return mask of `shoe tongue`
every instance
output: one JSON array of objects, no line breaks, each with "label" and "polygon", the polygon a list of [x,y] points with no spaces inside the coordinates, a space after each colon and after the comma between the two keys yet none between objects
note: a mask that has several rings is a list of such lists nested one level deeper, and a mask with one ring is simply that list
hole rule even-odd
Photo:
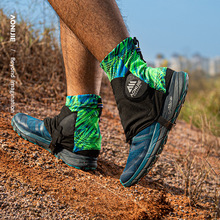
[{"label": "shoe tongue", "polygon": [[125,87],[125,93],[128,98],[138,98],[142,97],[147,90],[148,89],[148,85],[143,81],[137,77],[135,76],[131,73],[130,73],[126,76]]}]

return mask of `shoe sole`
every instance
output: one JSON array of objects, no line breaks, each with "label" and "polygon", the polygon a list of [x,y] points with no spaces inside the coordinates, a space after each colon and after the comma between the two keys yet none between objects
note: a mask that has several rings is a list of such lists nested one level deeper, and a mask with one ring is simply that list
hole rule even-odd
[{"label": "shoe sole", "polygon": [[[61,160],[66,164],[71,167],[73,167],[77,169],[85,170],[86,171],[91,170],[95,170],[97,167],[97,158],[89,157],[77,154],[76,154],[65,149],[62,149],[62,150],[55,154],[54,156]],[[51,151],[49,147],[50,143],[50,141],[40,137],[25,130],[18,125],[14,119],[13,117],[11,123],[13,129],[19,136],[28,141],[45,149],[51,153]]]},{"label": "shoe sole", "polygon": [[[179,114],[183,104],[185,102],[185,98],[188,90],[188,74],[183,72],[179,72],[178,74],[174,72],[175,76],[174,78],[174,74],[171,79],[170,85],[168,90],[168,94],[165,100],[163,108],[161,115],[163,117],[167,120],[172,122],[174,124]],[[146,175],[157,161],[163,149],[163,148],[167,141],[169,132],[167,129],[158,123],[157,123],[154,130],[154,134],[151,141],[150,145],[156,145],[153,147],[148,147],[153,149],[151,153],[150,151],[151,156],[149,158],[149,151],[146,155],[141,164],[137,170],[134,174],[128,181],[124,183],[121,180],[121,184],[126,187],[129,187],[135,184],[139,181],[140,181],[142,177]],[[171,108],[171,103],[178,99],[174,97],[178,95],[180,97],[175,105],[177,107],[172,111],[171,112],[172,106]],[[179,94],[179,85],[182,80],[183,87],[182,88],[181,94]],[[175,90],[176,86],[178,89],[178,93],[177,95]],[[172,82],[176,80],[177,81],[172,86]],[[160,131],[159,135],[157,134],[158,129],[160,129]]]}]

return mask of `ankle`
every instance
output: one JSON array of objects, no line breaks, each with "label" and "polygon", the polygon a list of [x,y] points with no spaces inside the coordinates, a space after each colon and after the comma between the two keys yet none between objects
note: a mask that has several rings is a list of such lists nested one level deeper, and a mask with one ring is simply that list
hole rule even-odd
[{"label": "ankle", "polygon": [[154,68],[148,67],[146,62],[144,60],[139,47],[137,47],[138,42],[136,38],[133,39],[130,37],[124,40],[113,49],[100,64],[101,66],[108,76],[109,80],[111,81],[117,78],[125,77],[128,72],[132,73],[133,75],[137,77],[144,82],[148,84],[151,88],[155,89],[164,93],[166,92],[165,81],[166,72],[167,68]]}]

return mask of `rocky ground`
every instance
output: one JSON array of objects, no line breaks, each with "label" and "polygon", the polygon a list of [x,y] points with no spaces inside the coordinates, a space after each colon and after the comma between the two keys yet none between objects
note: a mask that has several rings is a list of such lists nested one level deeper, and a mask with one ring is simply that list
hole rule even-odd
[{"label": "rocky ground", "polygon": [[[103,137],[101,154],[99,158],[97,171],[86,172],[69,167],[45,150],[19,137],[12,129],[11,120],[13,116],[10,112],[7,97],[1,97],[0,130],[0,219],[130,219],[216,219],[220,218],[219,207],[219,177],[220,167],[219,158],[220,154],[219,143],[219,138],[208,135],[194,128],[182,121],[178,121],[176,126],[171,132],[167,143],[158,161],[149,174],[136,185],[126,189],[119,183],[119,178],[126,163],[129,147],[126,143],[113,97],[108,88],[102,91],[104,107],[100,125]],[[29,103],[16,103],[16,112],[22,112],[42,119],[47,116],[53,116],[58,114],[64,102],[47,102],[41,103],[34,101]]]}]

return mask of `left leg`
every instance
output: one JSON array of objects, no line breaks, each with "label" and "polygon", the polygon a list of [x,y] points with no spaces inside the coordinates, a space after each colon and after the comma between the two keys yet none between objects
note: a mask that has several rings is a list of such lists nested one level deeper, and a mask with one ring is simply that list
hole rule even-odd
[{"label": "left leg", "polygon": [[19,113],[14,116],[12,120],[12,126],[17,133],[24,138],[43,147],[70,166],[77,168],[88,170],[89,169],[95,169],[97,166],[97,158],[101,148],[101,136],[99,126],[99,119],[102,105],[101,102],[101,97],[99,96],[103,71],[100,67],[99,63],[96,59],[66,25],[61,19],[60,27],[62,50],[63,54],[65,69],[67,84],[67,92],[66,103],[61,110],[60,114],[52,118],[47,118],[42,121],[22,113]]},{"label": "left leg", "polygon": [[67,95],[70,96],[86,94],[94,94],[99,95],[100,93],[101,84],[102,76],[103,72],[99,65],[98,61],[91,53],[81,42],[75,35],[61,19],[60,21],[60,26],[61,42],[65,68],[67,87]]}]

